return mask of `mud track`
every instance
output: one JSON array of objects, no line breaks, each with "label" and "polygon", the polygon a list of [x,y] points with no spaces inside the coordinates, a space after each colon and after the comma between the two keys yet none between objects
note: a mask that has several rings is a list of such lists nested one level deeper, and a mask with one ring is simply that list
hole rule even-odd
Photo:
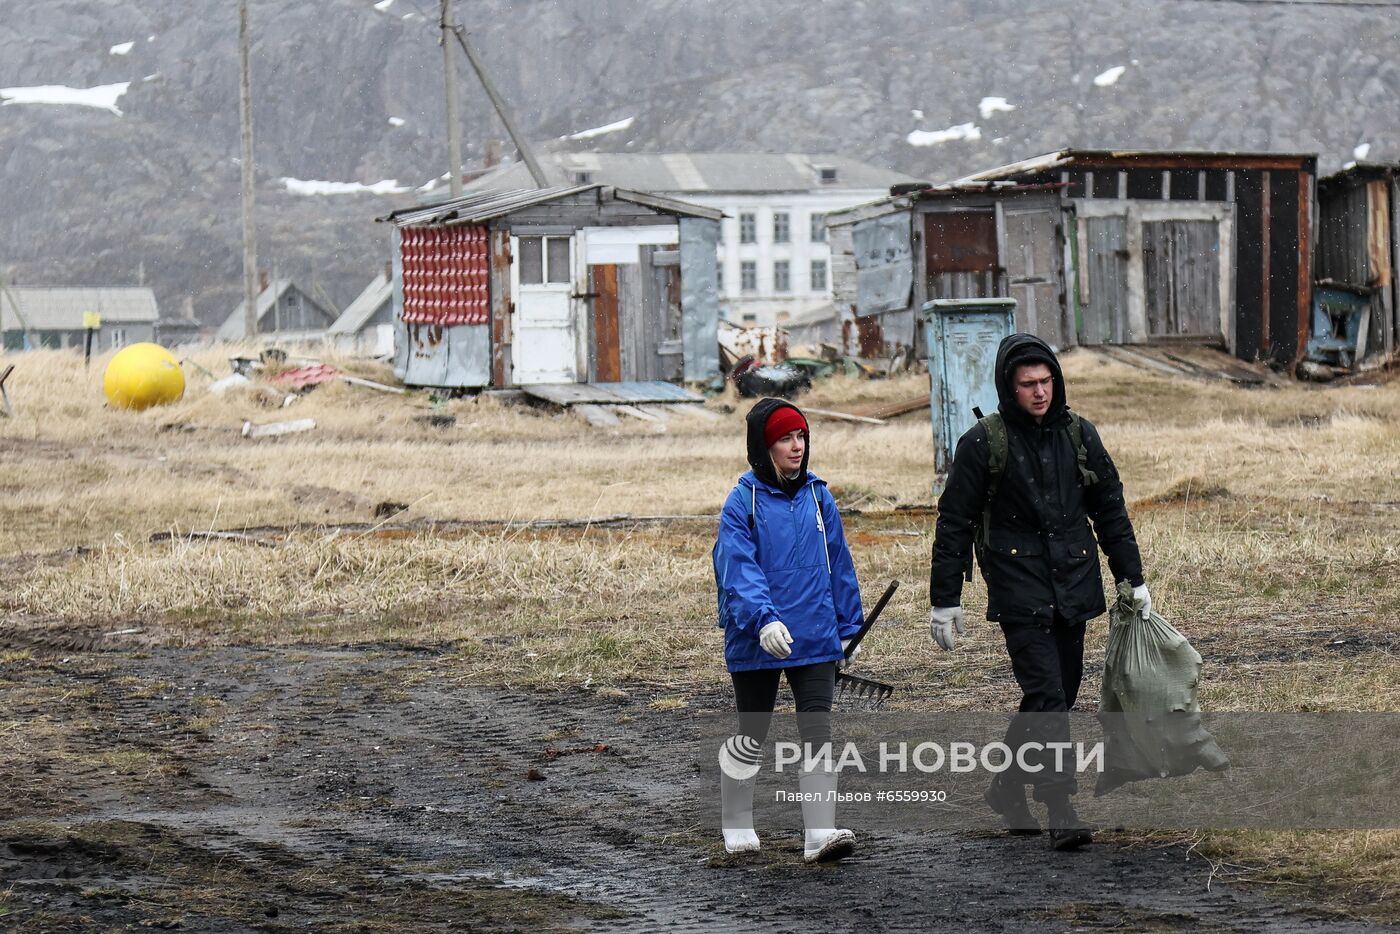
[{"label": "mud track", "polygon": [[[793,831],[766,833],[761,855],[726,858],[695,790],[698,768],[687,759],[657,754],[690,713],[654,710],[639,693],[613,702],[585,693],[490,689],[458,683],[450,653],[396,646],[350,648],[177,650],[31,654],[0,665],[0,697],[14,726],[0,737],[0,785],[0,928],[7,930],[375,931],[596,929],[621,931],[964,930],[1158,930],[1293,931],[1369,929],[1321,910],[1209,881],[1209,866],[1181,849],[1098,844],[1083,853],[1051,857],[1043,839],[927,832],[863,835],[857,855],[840,866],[805,867]],[[719,692],[690,706],[723,708]]]}]

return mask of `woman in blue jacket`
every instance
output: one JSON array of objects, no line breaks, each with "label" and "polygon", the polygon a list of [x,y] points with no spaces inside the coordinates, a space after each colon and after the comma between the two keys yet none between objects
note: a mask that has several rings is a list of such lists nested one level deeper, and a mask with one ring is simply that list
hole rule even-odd
[{"label": "woman in blue jacket", "polygon": [[[858,583],[835,500],[822,480],[807,470],[810,451],[808,423],[798,408],[782,400],[764,399],[747,416],[748,461],[752,469],[741,477],[723,506],[713,557],[718,594],[719,625],[725,629],[725,658],[735,689],[740,731],[721,748],[721,794],[725,848],[730,853],[758,850],[759,842],[752,825],[754,778],[783,672],[793,692],[803,741],[814,752],[830,741],[830,718],[836,670],[843,662],[844,646],[864,622]],[[806,861],[838,859],[853,851],[854,833],[835,827],[836,776],[828,756],[822,763],[806,763],[800,778]]]}]

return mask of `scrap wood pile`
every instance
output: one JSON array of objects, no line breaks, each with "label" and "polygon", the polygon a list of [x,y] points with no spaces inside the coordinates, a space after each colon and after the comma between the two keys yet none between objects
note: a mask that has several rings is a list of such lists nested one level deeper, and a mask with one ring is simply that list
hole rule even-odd
[{"label": "scrap wood pile", "polygon": [[[750,398],[768,396],[791,399],[812,388],[814,381],[837,375],[865,379],[881,379],[912,371],[923,365],[912,348],[900,346],[887,357],[874,358],[844,354],[835,344],[823,343],[789,347],[784,329],[780,327],[739,327],[723,321],[719,335],[721,367],[727,379],[734,382],[741,396]],[[723,382],[718,380],[713,390],[722,390]]]},{"label": "scrap wood pile", "polygon": [[[207,390],[217,396],[233,390],[246,388],[258,403],[268,408],[285,408],[292,405],[303,395],[329,382],[341,382],[386,393],[405,394],[406,389],[347,374],[332,366],[310,358],[289,359],[286,352],[270,347],[256,357],[236,356],[229,358],[232,373],[211,383]],[[308,431],[316,427],[315,419],[304,418],[263,424],[245,421],[242,428],[242,437],[254,439]]]}]

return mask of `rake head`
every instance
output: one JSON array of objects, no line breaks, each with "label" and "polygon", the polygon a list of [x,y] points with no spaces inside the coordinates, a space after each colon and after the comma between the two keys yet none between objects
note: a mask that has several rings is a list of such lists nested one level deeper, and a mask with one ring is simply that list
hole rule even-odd
[{"label": "rake head", "polygon": [[842,672],[838,672],[836,676],[834,706],[844,710],[878,710],[882,705],[894,692],[894,686]]}]

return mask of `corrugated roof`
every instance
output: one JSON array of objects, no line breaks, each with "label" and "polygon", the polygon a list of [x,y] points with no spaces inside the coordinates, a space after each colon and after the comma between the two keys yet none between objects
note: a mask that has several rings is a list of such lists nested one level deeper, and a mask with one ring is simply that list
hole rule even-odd
[{"label": "corrugated roof", "polygon": [[[257,318],[259,322],[267,315],[281,295],[293,287],[302,294],[304,300],[323,311],[329,317],[331,313],[323,305],[289,279],[275,279],[257,295]],[[216,332],[216,340],[235,341],[244,339],[245,335],[243,312],[245,303],[240,301]]]},{"label": "corrugated roof", "polygon": [[481,223],[560,198],[595,191],[600,204],[610,200],[618,200],[650,207],[662,212],[718,220],[724,215],[718,210],[658,196],[596,184],[539,189],[517,189],[505,191],[473,191],[460,198],[429,205],[399,210],[379,218],[402,227],[433,223],[463,224]]},{"label": "corrugated roof", "polygon": [[105,324],[128,323],[154,323],[158,317],[158,307],[152,290],[147,287],[84,288],[80,287],[13,287],[0,290],[0,308],[6,329],[18,329],[21,316],[29,328],[36,330],[81,330],[84,312],[98,312]]},{"label": "corrugated roof", "polygon": [[328,329],[328,333],[337,334],[357,334],[361,329],[385,303],[392,299],[392,281],[388,275],[381,271],[363,290]]},{"label": "corrugated roof", "polygon": [[1151,164],[1154,160],[1168,162],[1183,160],[1190,161],[1215,160],[1245,164],[1254,161],[1281,161],[1298,160],[1305,163],[1316,161],[1316,154],[1293,153],[1178,150],[1092,150],[1067,148],[966,176],[954,181],[953,185],[966,184],[1042,172],[1083,161],[1131,161]]},{"label": "corrugated roof", "polygon": [[[914,177],[849,158],[830,154],[702,152],[696,153],[546,153],[539,157],[550,185],[577,184],[581,172],[589,173],[589,182],[621,186],[634,190],[670,193],[799,191],[816,190],[866,190],[887,191],[893,185],[920,181]],[[529,187],[531,180],[527,168],[520,162],[502,167],[470,183],[473,190],[507,191]],[[823,184],[820,179],[821,168],[835,169],[836,180]]]}]

